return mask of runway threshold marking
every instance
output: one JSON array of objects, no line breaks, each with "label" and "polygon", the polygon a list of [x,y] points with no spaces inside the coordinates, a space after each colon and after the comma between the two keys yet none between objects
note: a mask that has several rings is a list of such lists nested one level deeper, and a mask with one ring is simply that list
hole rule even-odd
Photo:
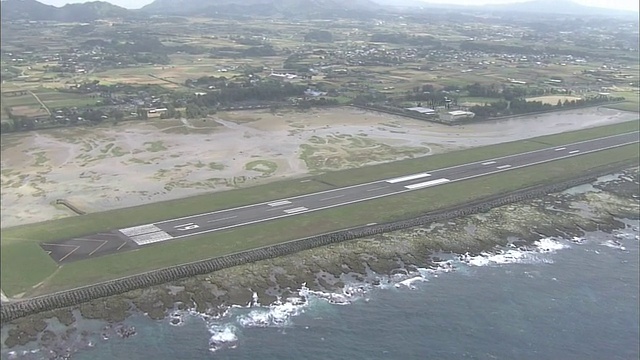
[{"label": "runway threshold marking", "polygon": [[400,177],[392,179],[386,180],[387,183],[395,184],[395,183],[413,180],[417,179],[431,176],[430,174],[426,173],[419,173],[421,174],[417,174]]},{"label": "runway threshold marking", "polygon": [[503,166],[498,166],[495,168],[500,169],[506,169],[511,167],[511,165],[501,165]]},{"label": "runway threshold marking", "polygon": [[304,207],[299,207],[297,208],[296,208],[284,210],[285,213],[290,214],[299,212],[308,210],[308,208]]},{"label": "runway threshold marking", "polygon": [[408,185],[404,187],[411,190],[418,189],[433,186],[445,183],[452,181],[451,180],[444,178],[440,178],[442,179],[438,179],[421,183],[409,185]]}]

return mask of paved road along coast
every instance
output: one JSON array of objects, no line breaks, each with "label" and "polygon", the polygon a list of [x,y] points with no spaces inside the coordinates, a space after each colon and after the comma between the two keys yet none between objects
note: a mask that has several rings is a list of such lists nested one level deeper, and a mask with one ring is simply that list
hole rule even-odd
[{"label": "paved road along coast", "polygon": [[148,224],[54,242],[42,243],[41,247],[58,263],[62,263],[100,256],[116,252],[127,251],[160,242],[189,237],[208,233],[336,207],[359,202],[418,190],[453,182],[460,181],[548,162],[582,155],[639,142],[639,135],[638,131],[629,133],[611,136],[497,158],[429,171],[418,169],[414,173],[383,180],[277,200]]}]

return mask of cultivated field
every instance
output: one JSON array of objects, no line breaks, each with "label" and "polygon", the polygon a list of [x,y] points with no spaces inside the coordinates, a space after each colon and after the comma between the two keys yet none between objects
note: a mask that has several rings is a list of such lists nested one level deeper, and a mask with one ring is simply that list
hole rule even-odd
[{"label": "cultivated field", "polygon": [[221,113],[212,118],[197,120],[158,120],[146,122],[130,122],[115,126],[106,125],[98,128],[70,128],[2,136],[2,228],[74,215],[67,209],[54,205],[55,199],[66,199],[88,213],[189,196],[201,193],[250,186],[270,181],[415,157],[607,124],[634,119],[636,114],[606,109],[589,109],[495,121],[453,127],[349,108],[338,108],[324,111],[271,113],[267,111]]}]

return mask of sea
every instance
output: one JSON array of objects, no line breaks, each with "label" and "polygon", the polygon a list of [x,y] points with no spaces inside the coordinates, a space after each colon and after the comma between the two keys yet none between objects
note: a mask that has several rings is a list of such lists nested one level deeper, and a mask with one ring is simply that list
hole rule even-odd
[{"label": "sea", "polygon": [[[331,294],[311,291],[303,286],[298,295],[271,306],[260,306],[257,297],[253,304],[232,308],[220,318],[209,318],[192,310],[173,312],[171,316],[181,321],[175,326],[170,320],[154,321],[139,313],[126,320],[126,325],[135,327],[135,335],[127,338],[114,337],[106,340],[95,334],[89,347],[74,354],[69,358],[83,360],[134,359],[170,360],[177,359],[266,359],[519,359],[576,359],[631,360],[640,358],[639,263],[638,221],[627,221],[628,228],[610,234],[595,232],[573,239],[543,238],[525,251],[514,247],[473,257],[441,254],[442,262],[438,269],[419,269],[415,273],[382,278],[380,284],[349,283],[343,291]],[[46,358],[39,349],[4,352],[2,358]]]}]

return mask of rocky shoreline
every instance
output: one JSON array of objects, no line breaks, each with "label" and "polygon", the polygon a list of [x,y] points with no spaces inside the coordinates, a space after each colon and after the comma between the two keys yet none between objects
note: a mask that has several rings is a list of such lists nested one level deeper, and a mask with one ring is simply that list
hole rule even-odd
[{"label": "rocky shoreline", "polygon": [[[3,338],[4,346],[9,349],[26,344],[33,344],[50,358],[63,358],[72,352],[65,339],[84,337],[77,330],[78,319],[98,319],[111,324],[105,331],[106,337],[135,337],[135,329],[123,328],[122,322],[131,314],[142,313],[152,319],[168,319],[174,326],[180,323],[179,317],[170,317],[177,310],[192,310],[210,317],[218,317],[231,306],[253,304],[258,298],[260,304],[265,305],[295,295],[303,283],[311,291],[342,294],[359,290],[351,287],[352,283],[376,285],[383,276],[409,277],[419,269],[446,269],[450,265],[438,258],[442,253],[466,259],[507,246],[512,248],[529,249],[535,241],[545,238],[579,238],[592,231],[614,232],[629,226],[619,219],[638,219],[640,210],[639,169],[633,168],[611,176],[602,177],[596,182],[539,198],[495,208],[487,212],[458,218],[439,223],[392,232],[307,250],[294,254],[224,269],[211,273],[85,303],[75,307],[42,313],[18,319],[4,326],[8,330]],[[53,319],[62,330],[50,330]],[[92,346],[86,340],[84,346]]]}]

